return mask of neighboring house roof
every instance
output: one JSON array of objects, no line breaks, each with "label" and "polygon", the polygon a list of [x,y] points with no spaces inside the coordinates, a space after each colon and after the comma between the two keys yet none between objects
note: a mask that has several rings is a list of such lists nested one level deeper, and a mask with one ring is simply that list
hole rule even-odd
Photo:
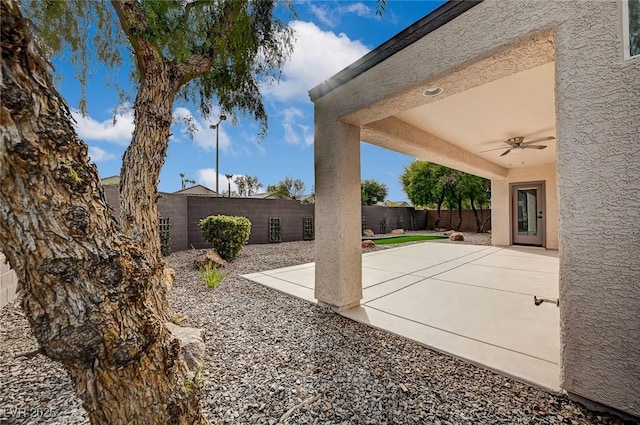
[{"label": "neighboring house roof", "polygon": [[385,206],[392,207],[412,207],[410,206],[412,205],[405,201],[398,201],[400,202],[392,201],[385,201],[384,204]]},{"label": "neighboring house roof", "polygon": [[309,95],[312,101],[314,101],[361,74],[434,31],[483,1],[484,0],[450,0],[401,32],[344,69],[310,90]]},{"label": "neighboring house roof", "polygon": [[246,197],[246,198],[257,199],[291,199],[290,197],[286,196],[280,196],[270,193],[258,193],[260,194],[255,194],[247,196]]},{"label": "neighboring house roof", "polygon": [[307,195],[302,195],[301,199],[300,200],[301,203],[315,203],[315,194],[309,194]]},{"label": "neighboring house roof", "polygon": [[106,177],[101,179],[101,184],[104,186],[118,186],[120,183],[120,176],[118,175],[113,175],[115,176]]},{"label": "neighboring house roof", "polygon": [[173,193],[180,194],[188,195],[211,196],[217,196],[217,192],[199,184],[185,189],[179,190]]}]

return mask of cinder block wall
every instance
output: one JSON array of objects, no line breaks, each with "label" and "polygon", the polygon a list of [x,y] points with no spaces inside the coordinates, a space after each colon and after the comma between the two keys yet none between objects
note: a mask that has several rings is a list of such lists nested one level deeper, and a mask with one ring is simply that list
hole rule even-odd
[{"label": "cinder block wall", "polygon": [[[221,214],[247,217],[253,224],[248,244],[261,244],[269,242],[269,217],[279,217],[281,221],[281,238],[282,242],[303,240],[303,220],[306,216],[315,218],[315,206],[311,204],[302,204],[295,200],[231,198],[204,196],[194,196],[166,193],[160,193],[158,208],[160,216],[170,218],[171,228],[171,253],[192,247],[200,249],[211,247],[204,240],[198,224],[201,219],[211,215]],[[421,230],[433,226],[436,211],[418,210],[408,207],[362,206],[361,214],[366,220],[365,227],[381,234],[381,223],[384,219],[386,232],[399,228],[407,230]],[[105,197],[117,218],[119,214],[118,186],[104,186]],[[472,211],[464,210],[462,231],[475,231],[475,221]],[[443,209],[440,227],[453,227],[458,224],[457,210],[453,215],[453,226],[448,225],[449,212]],[[490,210],[484,210],[484,215],[490,214]]]},{"label": "cinder block wall", "polygon": [[[412,207],[396,207],[374,206],[362,206],[362,216],[366,222],[364,227],[376,233],[388,233],[395,229],[401,228],[405,230],[422,230],[426,228],[427,224],[427,210],[416,210]],[[414,218],[413,227],[411,217],[413,216]],[[385,228],[383,232],[382,226]]]},{"label": "cinder block wall", "polygon": [[16,293],[18,280],[14,270],[12,270],[7,262],[4,254],[0,252],[0,308],[12,301],[16,299],[17,295]]},{"label": "cinder block wall", "polygon": [[273,199],[225,198],[180,195],[188,199],[188,239],[190,244],[197,248],[207,248],[211,245],[204,241],[201,230],[198,225],[201,219],[211,215],[231,215],[248,217],[252,224],[251,233],[248,243],[253,244],[268,243],[269,229],[269,217],[279,217],[281,221],[281,238],[282,242],[303,240],[303,217],[314,217],[314,204],[302,204],[298,201]]}]

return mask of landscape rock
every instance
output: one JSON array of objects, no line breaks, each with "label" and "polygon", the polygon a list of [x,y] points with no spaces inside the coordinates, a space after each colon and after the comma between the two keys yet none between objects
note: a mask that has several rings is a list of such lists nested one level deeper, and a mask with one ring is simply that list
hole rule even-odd
[{"label": "landscape rock", "polygon": [[179,341],[181,358],[184,360],[189,370],[193,372],[201,366],[204,360],[205,347],[204,338],[204,331],[201,329],[186,327],[182,327],[170,322],[164,323],[173,338]]},{"label": "landscape rock", "polygon": [[362,248],[369,248],[374,247],[377,245],[371,240],[366,240],[362,242]]},{"label": "landscape rock", "polygon": [[212,267],[218,267],[216,266],[227,267],[227,262],[214,250],[208,250],[198,254],[194,261],[196,269],[200,270],[206,268],[207,266]]},{"label": "landscape rock", "polygon": [[376,234],[370,229],[365,229],[363,233],[364,236],[367,237],[372,237]]},{"label": "landscape rock", "polygon": [[[182,317],[186,326],[204,329],[206,352],[200,373],[203,408],[212,425],[247,424],[277,424],[280,418],[289,425],[360,424],[376,425],[461,424],[573,424],[624,425],[622,419],[611,414],[590,411],[563,395],[555,395],[452,356],[433,351],[410,340],[356,322],[305,301],[257,284],[250,284],[241,275],[310,263],[316,258],[314,241],[297,241],[278,244],[247,244],[242,255],[228,264],[224,290],[203,290],[201,277],[193,265],[197,250],[177,251],[166,258],[176,273],[174,288],[168,295],[173,314]],[[0,309],[0,423],[20,425],[90,425],[87,415],[75,393],[73,384],[62,365],[41,354],[30,357],[20,356],[39,347],[17,299]],[[465,235],[465,244],[475,241],[490,245],[490,235],[470,232]],[[31,413],[31,417],[6,417],[17,409]],[[377,245],[373,250],[383,250],[386,245]],[[454,243],[444,239],[440,243]]]},{"label": "landscape rock", "polygon": [[404,235],[405,233],[404,229],[395,229],[391,231],[391,234],[395,236],[400,235]]},{"label": "landscape rock", "polygon": [[460,232],[455,232],[449,235],[449,239],[452,241],[464,241],[464,234]]}]

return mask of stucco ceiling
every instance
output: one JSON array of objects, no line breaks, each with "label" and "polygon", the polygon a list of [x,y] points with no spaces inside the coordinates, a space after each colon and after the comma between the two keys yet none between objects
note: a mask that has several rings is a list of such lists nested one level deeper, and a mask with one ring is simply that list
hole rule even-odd
[{"label": "stucco ceiling", "polygon": [[[549,136],[555,136],[555,125],[554,62],[543,64],[448,96],[446,86],[442,87],[443,93],[434,98],[425,97],[425,104],[396,114],[395,118],[505,168],[514,168],[553,163],[556,157],[556,140],[539,143],[548,147],[542,150],[533,149],[517,150],[504,156],[500,156],[508,146],[503,141],[511,137],[522,136],[527,140]],[[498,149],[488,152],[481,152],[490,149]]]}]

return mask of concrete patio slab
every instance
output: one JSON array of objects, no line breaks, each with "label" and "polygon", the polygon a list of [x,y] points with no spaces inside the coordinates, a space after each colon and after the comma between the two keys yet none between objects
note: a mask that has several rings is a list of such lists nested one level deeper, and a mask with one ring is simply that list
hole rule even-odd
[{"label": "concrete patio slab", "polygon": [[[363,254],[363,298],[360,306],[341,313],[346,317],[405,337],[437,350],[460,357],[469,361],[555,392],[559,392],[559,310],[552,304],[534,305],[532,296],[558,298],[558,262],[557,251],[519,247],[501,248],[497,247],[425,242]],[[244,278],[315,303],[314,293],[315,265],[310,263],[296,266],[245,275]]]}]

